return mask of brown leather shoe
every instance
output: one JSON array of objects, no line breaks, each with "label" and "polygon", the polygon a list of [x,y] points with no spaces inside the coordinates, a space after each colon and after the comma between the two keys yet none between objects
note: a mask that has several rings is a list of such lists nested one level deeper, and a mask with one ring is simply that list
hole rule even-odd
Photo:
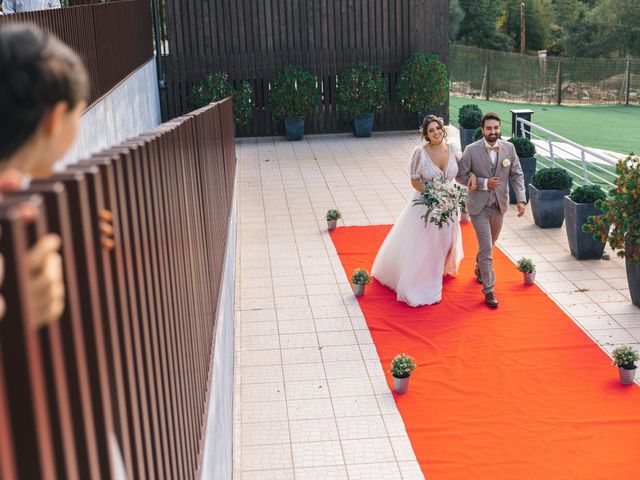
[{"label": "brown leather shoe", "polygon": [[492,308],[496,308],[498,305],[498,301],[494,293],[490,292],[485,294],[485,301],[486,305]]},{"label": "brown leather shoe", "polygon": [[478,283],[482,283],[482,279],[480,271],[478,265],[476,265],[474,271],[475,276]]}]

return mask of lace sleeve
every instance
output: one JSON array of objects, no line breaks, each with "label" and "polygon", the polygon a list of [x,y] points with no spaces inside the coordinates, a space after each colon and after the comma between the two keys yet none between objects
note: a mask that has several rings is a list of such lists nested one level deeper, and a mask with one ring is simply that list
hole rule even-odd
[{"label": "lace sleeve", "polygon": [[410,175],[411,179],[420,179],[421,175],[420,176],[421,166],[421,154],[420,149],[423,147],[417,147],[415,148],[410,161]]}]

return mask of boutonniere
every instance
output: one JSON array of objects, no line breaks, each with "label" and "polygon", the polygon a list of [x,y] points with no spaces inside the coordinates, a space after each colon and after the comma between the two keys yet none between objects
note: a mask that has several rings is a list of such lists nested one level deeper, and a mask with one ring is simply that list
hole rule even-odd
[{"label": "boutonniere", "polygon": [[511,161],[507,158],[505,158],[504,160],[503,158],[502,165],[505,167],[509,167],[511,165]]}]

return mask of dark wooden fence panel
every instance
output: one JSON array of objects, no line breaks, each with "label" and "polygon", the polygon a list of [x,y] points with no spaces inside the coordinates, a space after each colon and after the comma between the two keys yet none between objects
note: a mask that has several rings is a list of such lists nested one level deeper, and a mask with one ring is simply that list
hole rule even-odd
[{"label": "dark wooden fence panel", "polygon": [[[198,478],[204,438],[215,332],[215,322],[235,176],[235,155],[231,106],[228,100],[178,118],[140,136],[74,165],[46,181],[34,182],[27,193],[10,195],[0,201],[0,253],[4,260],[4,278],[0,278],[0,295],[8,304],[0,324],[0,453],[2,478],[112,479],[119,450],[129,479]],[[30,280],[25,263],[30,246],[47,231],[61,235],[67,301],[62,319],[49,325],[33,325]],[[20,218],[19,207],[28,201],[40,214],[34,224]]]},{"label": "dark wooden fence panel", "polygon": [[148,0],[125,0],[116,2],[102,3],[87,1],[78,7],[46,10],[0,16],[0,22],[31,22],[54,34],[78,53],[86,65],[91,82],[90,105],[107,93],[130,74],[153,58],[153,46],[150,5]]},{"label": "dark wooden fence panel", "polygon": [[[416,116],[405,112],[395,97],[395,84],[401,65],[413,52],[436,53],[446,63],[448,59],[449,0],[328,0],[270,0],[255,3],[249,0],[175,0],[167,4],[168,54],[165,61],[167,88],[163,109],[168,119],[194,109],[190,99],[192,86],[207,73],[226,70],[236,85],[246,79],[253,87],[255,104],[253,120],[249,126],[239,129],[239,135],[274,135],[282,132],[282,126],[273,119],[265,104],[269,83],[283,66],[292,63],[299,64],[316,76],[322,94],[318,110],[308,117],[305,127],[307,133],[347,132],[352,130],[351,122],[338,118],[336,107],[336,77],[360,61],[381,66],[388,78],[390,103],[384,114],[376,116],[374,128],[378,130],[415,129]],[[446,117],[447,109],[442,107],[438,112]]]}]

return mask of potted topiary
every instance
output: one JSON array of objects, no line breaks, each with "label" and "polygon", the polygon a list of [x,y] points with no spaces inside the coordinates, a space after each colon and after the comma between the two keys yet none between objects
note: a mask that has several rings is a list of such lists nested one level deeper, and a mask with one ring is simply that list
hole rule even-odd
[{"label": "potted topiary", "polygon": [[573,182],[568,173],[563,168],[543,168],[535,173],[529,186],[530,199],[532,212],[535,224],[541,228],[557,228],[561,227],[564,220],[564,213],[563,198],[570,193],[570,189]]},{"label": "potted topiary", "polygon": [[437,55],[428,55],[415,53],[404,63],[401,68],[396,87],[396,93],[404,108],[418,115],[418,126],[421,124],[428,111],[443,105],[447,102],[449,95],[447,70],[445,66],[439,59]]},{"label": "potted topiary", "polygon": [[636,367],[635,363],[639,358],[638,352],[630,346],[624,345],[614,349],[612,353],[613,360],[612,365],[619,367],[619,379],[622,384],[631,384],[633,383],[636,371]]},{"label": "potted topiary", "polygon": [[[524,184],[528,186],[536,172],[536,167],[537,161],[535,156],[536,150],[535,146],[527,137],[514,137],[507,140],[513,144],[520,162],[524,176]],[[517,201],[514,190],[510,184],[509,193],[510,203],[516,205]],[[527,203],[529,200],[529,194],[528,189],[525,188],[526,198]]]},{"label": "potted topiary", "polygon": [[564,204],[565,226],[571,254],[578,259],[601,259],[603,253],[608,232],[608,227],[604,239],[595,239],[589,231],[583,231],[583,227],[590,216],[601,215],[603,211],[594,206],[595,201],[606,199],[606,193],[599,185],[587,185],[576,188],[569,196],[564,196]]},{"label": "potted topiary", "polygon": [[595,206],[603,211],[602,215],[590,217],[586,230],[594,233],[596,237],[603,241],[607,238],[607,233],[609,225],[613,227],[608,236],[608,242],[612,249],[618,250],[617,255],[625,258],[627,277],[632,303],[640,307],[640,157],[629,156],[617,162],[616,171],[618,175],[615,181],[615,186],[610,192],[606,199],[596,201]]},{"label": "potted topiary", "polygon": [[286,135],[287,139],[291,141],[301,140],[303,138],[305,117],[316,108],[319,102],[319,95],[316,77],[298,65],[288,65],[279,72],[271,85],[267,98],[267,106],[277,120],[284,119]]},{"label": "potted topiary", "polygon": [[458,123],[460,127],[460,142],[462,152],[466,147],[466,146],[473,142],[473,137],[476,130],[481,127],[482,112],[478,106],[474,104],[467,104],[460,107],[458,114]]},{"label": "potted topiary", "polygon": [[477,141],[483,138],[484,135],[481,127],[478,127],[475,131],[473,135],[473,142]]},{"label": "potted topiary", "polygon": [[244,126],[249,123],[252,117],[252,88],[248,81],[242,81],[238,90],[233,87],[226,72],[217,72],[208,74],[198,83],[193,87],[192,94],[192,100],[195,107],[199,108],[228,97],[232,97],[233,111],[233,115],[235,124]]},{"label": "potted topiary", "polygon": [[365,287],[367,285],[371,282],[371,277],[369,273],[366,269],[358,268],[353,271],[352,280],[354,291],[355,296],[360,296],[364,295]]},{"label": "potted topiary", "polygon": [[375,66],[370,66],[365,63],[360,63],[345,72],[337,85],[338,113],[344,118],[353,119],[355,137],[370,137],[373,128],[374,114],[383,112],[387,102],[388,82],[381,67]]},{"label": "potted topiary", "polygon": [[525,285],[532,285],[535,280],[535,265],[532,259],[523,257],[517,261],[517,269],[523,273],[523,279]]},{"label": "potted topiary", "polygon": [[414,359],[404,353],[400,353],[393,358],[391,362],[391,368],[388,372],[392,374],[394,381],[394,389],[396,393],[403,394],[407,391],[411,374],[414,369],[415,371],[416,365]]},{"label": "potted topiary", "polygon": [[338,209],[331,209],[327,211],[326,218],[329,232],[330,231],[335,230],[335,229],[337,225],[337,220],[341,218],[341,215]]}]

